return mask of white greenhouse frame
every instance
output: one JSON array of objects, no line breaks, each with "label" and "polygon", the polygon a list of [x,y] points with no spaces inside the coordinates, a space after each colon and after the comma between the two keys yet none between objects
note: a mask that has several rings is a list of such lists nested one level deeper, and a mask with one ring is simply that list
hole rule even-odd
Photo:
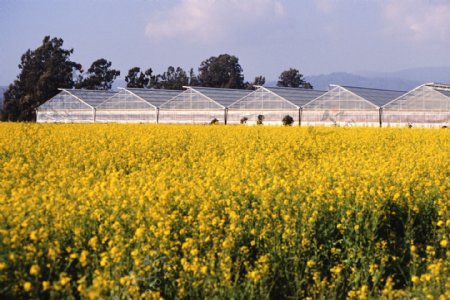
[{"label": "white greenhouse frame", "polygon": [[227,124],[227,119],[226,112],[228,105],[252,92],[245,90],[218,88],[192,87],[185,86],[186,90],[160,106],[159,115],[159,123],[174,123],[197,124],[207,124],[215,120],[223,124]]},{"label": "white greenhouse frame", "polygon": [[135,123],[158,123],[159,113],[159,106],[181,93],[182,91],[173,90],[155,89],[123,88],[119,88],[119,92],[102,103],[96,108],[96,122]]},{"label": "white greenhouse frame", "polygon": [[360,126],[381,126],[381,121],[380,110],[382,105],[396,98],[405,93],[404,91],[398,91],[377,89],[331,85],[331,89],[326,93],[305,105],[302,110],[302,124],[309,125]]},{"label": "white greenhouse frame", "polygon": [[96,118],[96,107],[104,101],[115,94],[116,92],[112,91],[96,90],[68,89],[59,89],[61,93],[59,93],[37,108],[36,112],[37,122],[42,123],[94,123]]},{"label": "white greenhouse frame", "polygon": [[260,114],[264,117],[263,124],[272,125],[281,125],[284,117],[288,115],[292,117],[295,123],[301,124],[301,110],[302,106],[326,92],[309,89],[295,88],[267,87],[257,86],[257,89],[249,94],[230,105],[227,110],[227,115],[228,123],[233,124],[245,123],[248,124],[256,124]]},{"label": "white greenhouse frame", "polygon": [[448,127],[450,124],[450,85],[432,83],[428,83],[417,87],[409,92],[393,100],[382,107],[382,114],[383,126],[407,127]]}]

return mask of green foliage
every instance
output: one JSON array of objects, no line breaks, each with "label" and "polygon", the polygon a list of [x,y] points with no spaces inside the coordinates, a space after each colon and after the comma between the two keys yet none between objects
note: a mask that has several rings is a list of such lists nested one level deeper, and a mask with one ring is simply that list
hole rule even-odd
[{"label": "green foliage", "polygon": [[257,88],[254,86],[263,86],[265,83],[265,77],[260,75],[261,76],[256,76],[253,82],[251,83],[246,82],[245,87],[246,85],[246,89],[251,90],[253,90]]},{"label": "green foliage", "polygon": [[299,70],[292,68],[288,69],[290,70],[286,70],[281,73],[278,80],[277,85],[279,87],[288,87],[299,88],[312,89],[313,87],[312,85],[304,80],[303,76],[299,71]]},{"label": "green foliage", "polygon": [[91,66],[87,72],[87,76],[83,79],[77,84],[77,88],[81,88],[91,90],[110,90],[115,79],[120,75],[120,71],[111,68],[112,63],[103,58],[102,58],[93,62]]},{"label": "green foliage", "polygon": [[199,73],[198,78],[201,86],[207,87],[226,88],[230,88],[241,89],[245,87],[244,78],[242,74],[243,70],[239,63],[239,59],[235,56],[227,54],[223,54],[216,57],[212,57],[202,62],[199,68]]},{"label": "green foliage", "polygon": [[169,66],[166,72],[161,75],[157,75],[154,79],[150,81],[150,88],[162,89],[177,90],[182,90],[184,86],[188,85],[189,81],[189,77],[188,77],[186,72],[180,67],[174,68],[173,66]]},{"label": "green foliage", "polygon": [[58,88],[72,88],[74,84],[76,72],[82,71],[82,66],[79,64],[70,60],[70,56],[73,52],[73,49],[66,50],[62,48],[64,41],[60,38],[51,38],[47,35],[43,40],[42,45],[34,50],[28,50],[23,54],[19,65],[20,73],[17,78],[8,88],[4,94],[4,102],[2,118],[3,121],[34,121],[36,117],[35,112],[37,107],[58,93]]},{"label": "green foliage", "polygon": [[288,115],[287,115],[283,117],[282,122],[284,126],[292,126],[292,125],[294,122],[294,120],[292,116]]},{"label": "green foliage", "polygon": [[199,80],[197,75],[195,75],[193,68],[191,68],[189,74],[189,86],[199,86],[200,84]]},{"label": "green foliage", "polygon": [[256,124],[259,125],[263,125],[264,117],[265,119],[264,115],[259,115],[257,116],[257,120]]},{"label": "green foliage", "polygon": [[144,72],[141,72],[141,69],[138,67],[134,67],[128,71],[128,75],[124,78],[127,83],[127,87],[130,88],[144,88],[148,87],[150,82],[154,76],[152,76],[152,69],[150,68]]},{"label": "green foliage", "polygon": [[240,124],[247,124],[248,118],[246,117],[244,117],[240,119]]}]

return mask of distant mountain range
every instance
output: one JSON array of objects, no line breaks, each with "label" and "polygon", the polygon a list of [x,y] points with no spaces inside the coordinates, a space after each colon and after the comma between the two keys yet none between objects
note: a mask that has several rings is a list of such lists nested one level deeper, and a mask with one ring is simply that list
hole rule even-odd
[{"label": "distant mountain range", "polygon": [[329,85],[332,84],[373,88],[387,89],[405,91],[411,90],[419,85],[432,82],[441,83],[450,83],[450,67],[426,67],[422,68],[415,68],[403,70],[395,72],[386,72],[362,71],[353,73],[339,72],[323,75],[306,76],[305,79],[313,85],[314,89],[321,90],[328,90]]}]

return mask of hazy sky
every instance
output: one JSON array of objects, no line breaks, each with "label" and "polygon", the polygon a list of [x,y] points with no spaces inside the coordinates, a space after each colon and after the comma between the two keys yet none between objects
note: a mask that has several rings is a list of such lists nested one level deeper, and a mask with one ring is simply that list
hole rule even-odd
[{"label": "hazy sky", "polygon": [[113,67],[122,71],[122,80],[130,68],[136,66],[146,69],[150,67],[157,73],[165,71],[169,65],[180,66],[186,70],[193,67],[196,72],[202,60],[224,53],[236,55],[244,71],[245,79],[251,82],[256,75],[263,75],[268,80],[275,80],[283,70],[292,67],[299,69],[305,76],[341,71],[358,71],[362,70],[391,71],[424,66],[450,66],[450,0],[231,0],[75,0],[0,0],[0,85],[10,84],[19,72],[18,65],[22,54],[28,49],[34,49],[40,45],[45,35],[63,38],[65,49],[74,48],[72,60],[81,63],[86,70],[95,59],[105,58],[113,62]]}]

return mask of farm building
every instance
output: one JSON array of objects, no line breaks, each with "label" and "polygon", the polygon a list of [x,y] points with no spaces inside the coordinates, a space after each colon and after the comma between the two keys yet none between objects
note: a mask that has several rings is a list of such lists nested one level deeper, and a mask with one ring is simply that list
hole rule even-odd
[{"label": "farm building", "polygon": [[159,117],[159,123],[179,123],[202,124],[209,123],[215,119],[224,125],[226,122],[226,108],[231,104],[251,93],[249,90],[245,90],[218,88],[192,87],[185,87],[186,90],[160,106]]},{"label": "farm building", "polygon": [[298,88],[260,87],[253,91],[246,90],[197,87],[185,87],[184,91],[149,89],[122,88],[118,91],[60,89],[60,93],[41,105],[37,110],[37,122],[70,123],[114,122],[125,123],[168,123],[207,124],[216,119],[220,124],[237,124],[242,123],[255,124],[259,116],[264,116],[263,124],[281,124],[283,119],[287,115],[291,116],[296,124],[303,125],[409,126],[426,127],[450,126],[450,85],[429,83],[422,85],[408,92],[333,85],[328,92]]},{"label": "farm building", "polygon": [[332,125],[381,126],[380,109],[383,105],[396,98],[406,93],[402,91],[385,90],[357,87],[337,86],[331,86],[330,90],[307,104],[302,108],[302,124],[309,125]]},{"label": "farm building", "polygon": [[120,88],[119,92],[114,95],[96,107],[96,122],[107,122],[130,123],[157,123],[158,121],[159,106],[164,103],[170,100],[181,93],[182,91],[167,90],[161,89],[156,89]]},{"label": "farm building", "polygon": [[90,123],[95,122],[96,107],[116,93],[115,91],[70,89],[59,89],[62,91],[37,108],[36,114],[37,116],[37,122],[66,123]]},{"label": "farm building", "polygon": [[450,85],[442,84],[428,83],[420,86],[384,105],[382,109],[382,116],[383,126],[397,126],[430,127],[441,127],[450,125]]},{"label": "farm building", "polygon": [[320,91],[308,89],[296,88],[266,87],[260,86],[255,90],[232,104],[228,107],[227,114],[228,123],[233,124],[245,123],[256,124],[259,115],[263,116],[263,124],[282,124],[283,118],[287,115],[291,116],[296,123],[300,124],[300,110],[302,106],[325,93],[324,91]]}]

